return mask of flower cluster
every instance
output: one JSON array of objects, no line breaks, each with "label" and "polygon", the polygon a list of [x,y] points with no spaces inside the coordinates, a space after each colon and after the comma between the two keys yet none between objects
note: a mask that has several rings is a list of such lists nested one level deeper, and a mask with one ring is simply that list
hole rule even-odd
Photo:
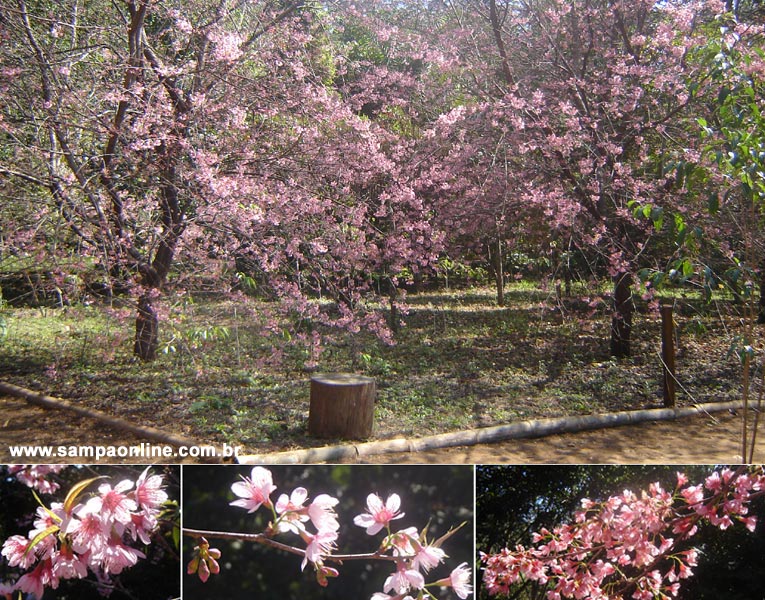
[{"label": "flower cluster", "polygon": [[[428,542],[424,533],[420,533],[414,526],[392,533],[390,527],[391,521],[402,518],[405,514],[398,511],[401,503],[398,494],[391,494],[384,503],[377,494],[370,494],[367,499],[367,512],[356,516],[353,521],[357,526],[364,527],[368,535],[375,535],[384,529],[387,534],[380,546],[379,552],[384,553],[390,552],[395,559],[396,570],[384,582],[383,593],[375,593],[371,600],[414,600],[413,593],[420,599],[433,596],[427,592],[424,574],[437,566],[448,556],[440,547],[443,538],[432,543]],[[465,562],[453,570],[449,578],[439,580],[430,585],[441,587],[451,587],[460,598],[465,599],[471,594],[470,571]]]},{"label": "flower cluster", "polygon": [[8,465],[9,474],[14,475],[18,481],[39,492],[45,494],[51,494],[55,492],[59,489],[59,484],[54,481],[50,481],[47,477],[50,474],[58,474],[66,465],[23,465],[15,464],[13,465]]},{"label": "flower cluster", "polygon": [[[303,557],[301,570],[309,563],[314,567],[319,584],[326,587],[329,577],[338,577],[338,570],[325,564],[329,562],[339,564],[351,560],[378,560],[395,564],[395,570],[385,581],[382,592],[373,594],[370,600],[422,600],[435,597],[426,587],[452,588],[459,598],[465,599],[473,592],[470,582],[472,571],[465,562],[454,569],[448,577],[426,584],[425,574],[443,562],[447,555],[441,548],[442,543],[460,528],[454,529],[432,543],[427,540],[426,529],[421,532],[413,526],[392,533],[391,522],[403,518],[400,496],[392,493],[385,502],[376,494],[369,494],[365,512],[354,517],[353,524],[365,528],[367,535],[374,536],[382,532],[386,535],[375,552],[364,554],[335,554],[340,526],[335,509],[339,499],[327,494],[320,494],[309,503],[308,490],[299,486],[289,494],[282,493],[274,503],[271,496],[276,490],[270,470],[256,465],[249,476],[231,485],[231,490],[238,497],[231,505],[253,512],[261,508],[270,510],[273,518],[263,534],[240,534],[224,532],[208,532],[186,529],[184,533],[200,538],[187,569],[188,574],[197,574],[204,583],[210,574],[219,572],[220,550],[210,547],[206,537],[243,539],[274,546]],[[299,536],[305,544],[305,548],[298,548],[275,542],[271,539],[279,533],[289,533]]]},{"label": "flower cluster", "polygon": [[187,573],[192,574],[197,573],[202,582],[206,582],[211,574],[216,574],[220,572],[220,567],[218,561],[221,555],[220,549],[210,548],[209,543],[204,537],[201,537],[198,545],[193,548],[194,555],[187,568]]},{"label": "flower cluster", "polygon": [[681,581],[692,575],[698,554],[695,549],[681,549],[679,544],[695,535],[702,521],[724,529],[739,520],[752,532],[756,525],[756,517],[748,515],[748,505],[752,498],[765,492],[765,476],[761,467],[752,471],[724,469],[709,476],[702,485],[689,486],[687,477],[679,472],[674,494],[655,483],[639,496],[629,491],[600,502],[584,499],[573,523],[561,525],[551,530],[543,529],[532,537],[534,548],[519,546],[490,555],[481,554],[484,565],[484,582],[490,595],[509,594],[513,586],[519,582],[532,581],[548,588],[547,600],[566,598],[588,598],[594,600],[633,598],[637,600],[669,599],[678,595]]},{"label": "flower cluster", "polygon": [[147,467],[135,481],[126,479],[116,484],[102,483],[88,499],[82,499],[86,489],[99,478],[89,479],[73,486],[63,502],[53,502],[49,507],[42,505],[37,510],[33,529],[25,536],[13,535],[4,542],[2,552],[9,566],[31,571],[24,573],[11,588],[29,594],[36,598],[41,598],[46,587],[56,589],[61,579],[84,578],[90,569],[101,581],[134,565],[145,555],[133,546],[136,541],[149,545],[162,506],[168,498],[161,475],[150,475]]},{"label": "flower cluster", "polygon": [[[239,498],[229,504],[245,509],[251,513],[262,507],[269,509],[272,513],[273,519],[269,524],[266,533],[268,538],[280,533],[291,533],[299,536],[305,544],[301,569],[304,569],[309,562],[314,566],[318,583],[323,586],[327,585],[329,577],[337,577],[337,570],[324,564],[326,558],[335,549],[338,536],[339,524],[334,508],[339,500],[327,494],[321,494],[308,503],[308,493],[305,488],[299,487],[293,490],[290,495],[281,494],[274,504],[270,496],[277,488],[273,483],[272,474],[268,469],[257,466],[252,469],[251,477],[242,477],[242,481],[232,483],[231,490]],[[210,573],[218,573],[216,562],[215,569],[205,570],[202,555],[206,541],[202,537],[203,542],[194,549],[195,554],[187,569],[188,574],[197,573],[202,581],[206,581]],[[214,549],[208,553],[215,552],[214,557],[219,558],[220,552]]]}]

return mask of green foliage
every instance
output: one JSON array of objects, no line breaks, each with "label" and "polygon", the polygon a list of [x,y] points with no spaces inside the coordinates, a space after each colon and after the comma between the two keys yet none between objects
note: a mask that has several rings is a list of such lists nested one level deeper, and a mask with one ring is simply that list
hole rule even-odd
[{"label": "green foliage", "polygon": [[437,272],[443,279],[448,290],[450,282],[463,283],[461,284],[469,283],[482,284],[488,280],[488,272],[485,266],[466,263],[458,259],[454,259],[448,256],[444,256],[439,259],[437,267]]},{"label": "green foliage", "polygon": [[[762,100],[765,95],[765,83],[756,64],[765,61],[765,51],[761,46],[762,36],[743,41],[736,32],[730,16],[724,16],[710,27],[710,36],[707,46],[696,50],[696,54],[707,72],[717,91],[714,101],[714,111],[710,118],[701,117],[696,120],[702,136],[707,143],[705,151],[721,171],[738,185],[738,191],[746,201],[753,202],[762,208],[765,203],[765,117],[762,110]],[[719,208],[719,197],[711,196],[710,209],[715,213]]]},{"label": "green foliage", "polygon": [[365,372],[373,376],[387,376],[392,374],[394,370],[393,365],[380,355],[364,352],[359,355],[361,365]]}]

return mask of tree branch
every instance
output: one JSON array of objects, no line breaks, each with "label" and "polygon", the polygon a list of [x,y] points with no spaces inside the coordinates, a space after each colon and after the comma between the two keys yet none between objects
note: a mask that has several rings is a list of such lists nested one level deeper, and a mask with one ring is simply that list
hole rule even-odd
[{"label": "tree branch", "polygon": [[[305,555],[305,550],[276,541],[261,533],[228,532],[201,530],[186,528],[182,528],[182,534],[188,537],[197,538],[223,539],[243,541],[261,544],[293,554],[304,557]],[[378,560],[394,562],[408,557],[397,556],[395,557],[376,552],[372,553],[348,554],[334,554],[323,557],[325,561],[340,562],[352,560]]]}]

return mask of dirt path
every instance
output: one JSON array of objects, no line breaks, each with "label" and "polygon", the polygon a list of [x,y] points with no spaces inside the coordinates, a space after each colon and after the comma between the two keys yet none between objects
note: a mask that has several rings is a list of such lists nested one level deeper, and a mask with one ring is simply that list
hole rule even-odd
[{"label": "dirt path", "polygon": [[[5,464],[35,462],[32,458],[12,457],[9,450],[11,445],[65,447],[82,446],[125,447],[138,446],[149,441],[120,430],[108,427],[96,421],[80,417],[64,411],[46,409],[31,405],[23,399],[4,396],[0,398],[0,461]],[[37,459],[43,463],[88,463],[103,462],[129,464],[156,463],[177,463],[176,459],[162,460],[138,457],[123,459],[116,457],[101,461],[90,460],[80,457],[56,456],[55,459]]]},{"label": "dirt path", "polygon": [[[742,416],[725,412],[710,416],[701,416],[569,434],[554,435],[535,439],[512,440],[495,444],[450,448],[414,453],[383,454],[367,457],[354,462],[426,464],[446,463],[457,464],[486,464],[501,463],[534,464],[566,463],[571,464],[609,463],[626,464],[704,464],[741,462],[741,438]],[[147,440],[66,413],[32,406],[22,399],[2,397],[0,401],[0,461],[5,463],[26,462],[10,456],[8,445],[41,445],[60,446],[83,445],[122,446],[138,445]],[[765,463],[765,429],[761,426],[755,461]],[[124,460],[114,458],[104,462],[138,463],[149,462],[178,462],[174,459],[151,461],[139,458]],[[50,462],[89,462],[82,459],[63,457]]]},{"label": "dirt path", "polygon": [[[669,421],[656,421],[635,425],[548,436],[543,438],[514,440],[488,445],[467,446],[412,453],[396,453],[364,458],[363,463],[382,463],[520,464],[733,464],[741,462],[743,416],[725,412],[710,416],[697,416]],[[765,462],[765,429],[761,424],[754,459],[755,464]]]}]

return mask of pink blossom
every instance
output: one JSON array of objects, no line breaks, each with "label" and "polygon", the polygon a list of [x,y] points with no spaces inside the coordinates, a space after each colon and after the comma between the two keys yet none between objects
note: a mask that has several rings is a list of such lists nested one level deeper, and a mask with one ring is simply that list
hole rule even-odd
[{"label": "pink blossom", "polygon": [[38,599],[42,598],[45,587],[58,588],[58,579],[51,570],[50,561],[46,561],[41,563],[32,571],[21,576],[16,585],[17,589],[29,594]]},{"label": "pink blossom", "polygon": [[133,540],[140,539],[143,543],[147,545],[151,543],[151,535],[157,526],[157,518],[153,515],[145,513],[134,513],[132,516],[132,521],[126,528],[127,532]]},{"label": "pink blossom", "polygon": [[311,521],[318,531],[336,531],[340,528],[334,508],[338,503],[338,499],[326,494],[319,494],[308,507],[308,514]]},{"label": "pink blossom", "polygon": [[34,551],[27,551],[31,540],[20,535],[13,535],[4,542],[2,550],[2,554],[6,559],[10,567],[19,567],[26,569],[36,562],[37,557]]},{"label": "pink blossom", "polygon": [[308,493],[306,489],[302,487],[298,487],[293,491],[289,497],[285,494],[280,495],[275,505],[275,509],[278,514],[282,514],[288,511],[297,511],[302,509],[304,503],[308,497]]},{"label": "pink blossom", "polygon": [[115,574],[119,574],[126,568],[131,567],[137,564],[139,558],[145,558],[144,554],[136,549],[126,545],[119,539],[112,539],[94,558],[98,559],[103,568],[106,573]]},{"label": "pink blossom", "polygon": [[216,60],[229,63],[234,62],[240,58],[243,53],[241,47],[244,40],[237,34],[230,32],[217,31],[209,36],[214,45],[214,56]]},{"label": "pink blossom", "polygon": [[425,585],[425,581],[423,576],[417,569],[408,569],[404,562],[398,562],[396,571],[385,580],[383,587],[384,592],[393,591],[399,594],[405,593],[411,589],[422,589]]},{"label": "pink blossom", "polygon": [[51,557],[52,567],[52,571],[55,576],[61,579],[84,578],[87,574],[87,560],[82,559],[89,554],[81,555],[73,552],[72,548],[62,544],[62,548]]},{"label": "pink blossom", "polygon": [[743,522],[745,526],[749,531],[754,532],[756,528],[757,522],[757,517],[755,516],[751,516],[743,519]]},{"label": "pink blossom", "polygon": [[139,507],[145,510],[157,510],[167,501],[168,495],[163,487],[163,477],[157,474],[149,476],[148,474],[150,467],[147,467],[141,474],[137,480],[135,486],[135,499]]},{"label": "pink blossom", "polygon": [[60,487],[58,483],[47,478],[51,474],[58,474],[66,465],[9,465],[9,473],[15,475],[17,480],[38,491],[45,494],[51,494],[57,491]]},{"label": "pink blossom", "polygon": [[449,583],[456,594],[463,600],[467,598],[472,592],[472,587],[470,584],[472,573],[465,561],[457,567],[453,569],[449,577]]},{"label": "pink blossom", "polygon": [[694,486],[690,486],[682,490],[681,491],[681,495],[685,498],[688,503],[692,505],[697,504],[703,501],[704,495],[704,491],[703,486],[699,485]]},{"label": "pink blossom", "polygon": [[130,523],[132,519],[132,512],[137,509],[136,501],[126,495],[124,492],[133,488],[134,482],[127,480],[123,480],[113,488],[110,484],[103,484],[98,487],[99,495],[89,500],[86,504],[86,508],[93,513],[99,513],[104,520],[108,520],[112,519],[121,524],[126,525]]},{"label": "pink blossom", "polygon": [[395,554],[408,557],[414,555],[417,551],[416,547],[419,543],[419,532],[416,527],[410,527],[392,534],[387,538],[385,543],[389,544],[393,549]]},{"label": "pink blossom", "polygon": [[412,561],[412,567],[419,570],[426,572],[435,567],[443,561],[447,554],[440,548],[435,546],[419,546],[415,555]]},{"label": "pink blossom", "polygon": [[367,535],[375,535],[384,528],[388,527],[391,520],[399,519],[403,517],[405,513],[399,513],[400,503],[400,497],[396,494],[390,494],[384,505],[381,498],[376,494],[372,493],[367,496],[367,513],[363,513],[354,517],[354,524],[366,528]]},{"label": "pink blossom", "polygon": [[108,523],[102,519],[100,515],[94,512],[86,506],[81,506],[75,509],[74,514],[76,518],[72,518],[64,530],[65,533],[71,536],[73,547],[77,552],[83,553],[89,550],[96,553],[100,552],[106,544],[108,540],[110,527]]},{"label": "pink blossom", "polygon": [[[749,491],[761,477],[743,472],[725,469],[708,477],[703,485],[687,487],[687,479],[679,475],[677,494],[671,497],[659,484],[652,484],[640,496],[628,491],[599,503],[588,501],[584,504],[588,510],[577,512],[575,522],[539,532],[532,537],[537,547],[528,549],[520,546],[513,550],[506,549],[495,555],[480,555],[485,565],[484,580],[489,594],[510,593],[511,586],[522,578],[542,584],[553,583],[547,597],[554,600],[562,598],[579,598],[604,599],[609,597],[604,580],[634,587],[633,597],[639,600],[677,595],[680,581],[690,577],[698,559],[696,549],[676,551],[677,540],[687,540],[698,531],[697,523],[707,520],[711,524],[724,529],[739,521],[752,530],[757,523],[744,516],[748,513]],[[665,573],[645,568],[659,564],[662,558],[671,558],[671,566]],[[711,492],[708,497],[704,497],[704,488]],[[670,531],[678,538],[668,536]]]},{"label": "pink blossom", "polygon": [[301,569],[305,568],[308,561],[317,564],[322,563],[324,557],[328,555],[333,551],[338,535],[336,531],[319,531],[315,534],[303,533],[308,542],[305,551],[304,559],[301,565]]},{"label": "pink blossom", "polygon": [[291,531],[299,536],[304,529],[303,522],[308,520],[308,517],[303,514],[305,511],[303,504],[307,500],[308,494],[306,488],[298,487],[292,493],[289,497],[285,494],[280,495],[276,503],[275,508],[280,517],[276,524],[278,531],[283,532]]},{"label": "pink blossom", "polygon": [[243,481],[232,484],[231,491],[241,498],[230,503],[230,505],[247,509],[250,513],[255,511],[262,505],[271,506],[270,494],[277,489],[272,480],[272,475],[270,471],[262,467],[257,466],[252,469],[251,478],[242,477]]}]

